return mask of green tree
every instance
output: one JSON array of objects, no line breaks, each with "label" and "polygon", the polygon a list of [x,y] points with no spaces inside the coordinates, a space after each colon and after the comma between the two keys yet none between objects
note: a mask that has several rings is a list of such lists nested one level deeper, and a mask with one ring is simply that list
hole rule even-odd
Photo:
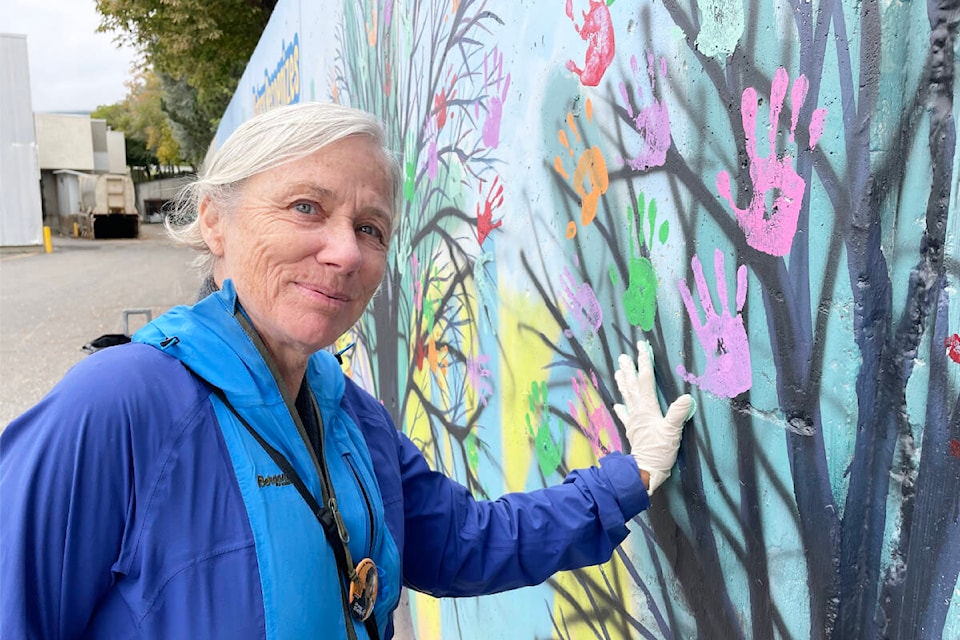
[{"label": "green tree", "polygon": [[[275,0],[101,0],[96,0],[96,7],[101,16],[100,31],[116,33],[119,42],[131,45],[142,54],[145,65],[167,79],[163,85],[168,92],[164,104],[176,125],[180,143],[192,157],[195,148],[205,150],[214,135],[216,128],[275,5]],[[183,105],[185,98],[194,103],[188,108]]]},{"label": "green tree", "polygon": [[120,102],[110,105],[101,106],[90,115],[95,118],[103,118],[112,129],[124,132],[127,144],[127,158],[129,166],[141,168],[152,176],[155,167],[162,172],[164,166],[177,166],[190,161],[189,157],[181,151],[181,147],[175,136],[174,126],[164,109],[163,83],[160,77],[151,70],[144,70],[127,83],[128,95]]},{"label": "green tree", "polygon": [[223,110],[213,110],[217,108],[198,99],[198,91],[188,84],[186,80],[177,80],[167,74],[159,76],[161,91],[161,105],[169,120],[173,136],[185,160],[195,167],[201,165],[211,141],[210,123],[218,120]]}]

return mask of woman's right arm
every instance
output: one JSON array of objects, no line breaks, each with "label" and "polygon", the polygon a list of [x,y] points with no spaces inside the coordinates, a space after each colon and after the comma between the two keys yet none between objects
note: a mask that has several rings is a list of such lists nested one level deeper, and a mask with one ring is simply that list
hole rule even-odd
[{"label": "woman's right arm", "polygon": [[119,378],[110,360],[91,356],[78,365],[37,405],[11,423],[0,436],[0,628],[6,638],[70,638],[82,635],[100,599],[113,583],[113,570],[135,505],[134,477],[143,461],[137,461],[130,441],[139,387],[149,383]]}]

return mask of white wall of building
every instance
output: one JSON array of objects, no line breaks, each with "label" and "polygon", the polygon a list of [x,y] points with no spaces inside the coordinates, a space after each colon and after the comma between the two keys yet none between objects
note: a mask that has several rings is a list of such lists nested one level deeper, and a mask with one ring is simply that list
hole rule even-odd
[{"label": "white wall of building", "polygon": [[91,128],[94,159],[94,169],[96,173],[109,172],[109,164],[107,134],[108,128],[105,120],[99,119],[91,119]]},{"label": "white wall of building", "polygon": [[0,246],[29,246],[42,244],[42,215],[40,191],[40,171],[38,165],[38,150],[32,111],[26,36],[0,33]]},{"label": "white wall of building", "polygon": [[108,162],[108,173],[123,174],[127,173],[127,165],[125,149],[125,134],[121,131],[107,130],[106,135]]},{"label": "white wall of building", "polygon": [[92,122],[89,116],[60,114],[39,113],[35,115],[36,127],[36,138],[39,151],[40,169],[68,169],[80,171],[94,171],[95,167]]}]

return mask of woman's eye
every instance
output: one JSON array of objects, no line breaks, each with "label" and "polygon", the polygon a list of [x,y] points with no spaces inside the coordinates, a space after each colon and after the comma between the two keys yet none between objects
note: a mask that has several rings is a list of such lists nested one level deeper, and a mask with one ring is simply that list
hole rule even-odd
[{"label": "woman's eye", "polygon": [[373,225],[362,225],[358,227],[358,232],[365,234],[370,235],[379,239],[383,239],[384,235],[380,229]]},{"label": "woman's eye", "polygon": [[317,212],[316,207],[312,204],[308,202],[300,202],[294,205],[294,209],[300,213],[309,214],[313,214]]}]

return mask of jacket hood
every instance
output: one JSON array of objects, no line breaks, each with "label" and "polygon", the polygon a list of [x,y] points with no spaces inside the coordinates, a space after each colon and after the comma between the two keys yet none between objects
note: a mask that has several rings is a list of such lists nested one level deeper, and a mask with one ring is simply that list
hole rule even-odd
[{"label": "jacket hood", "polygon": [[[154,320],[133,335],[133,341],[148,344],[179,360],[196,375],[210,384],[223,390],[235,407],[271,405],[284,402],[279,387],[262,355],[235,317],[237,311],[244,312],[238,299],[232,281],[227,279],[220,290],[207,296],[192,306],[177,306]],[[306,374],[321,406],[339,404],[344,388],[343,372],[332,354],[322,351],[310,357]]]}]

